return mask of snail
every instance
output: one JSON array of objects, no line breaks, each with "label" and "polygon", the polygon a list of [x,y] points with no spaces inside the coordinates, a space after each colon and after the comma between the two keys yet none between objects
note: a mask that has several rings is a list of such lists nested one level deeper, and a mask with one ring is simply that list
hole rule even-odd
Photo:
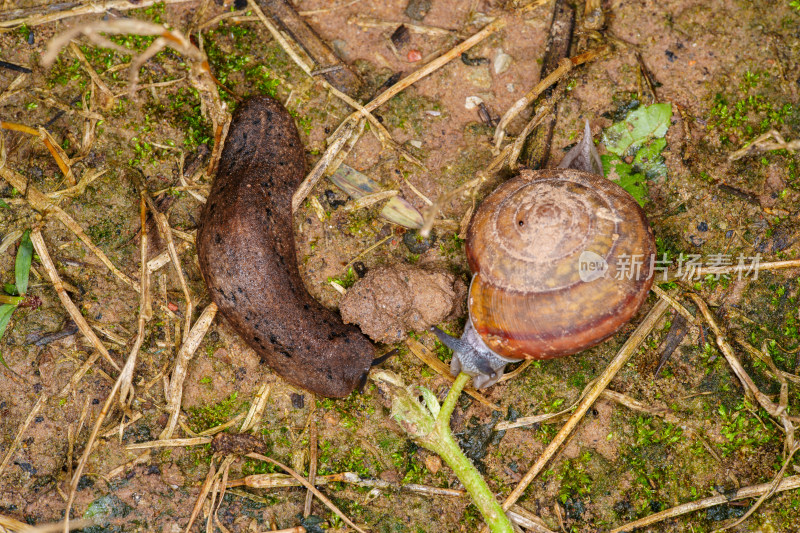
[{"label": "snail", "polygon": [[305,154],[293,119],[281,104],[269,97],[252,97],[241,104],[234,115],[219,163],[218,171],[200,219],[196,240],[200,269],[213,300],[232,327],[260,356],[262,361],[290,383],[327,397],[344,397],[364,383],[373,361],[374,347],[357,328],[345,325],[339,316],[322,306],[309,295],[300,277],[295,251],[291,197],[305,175]]},{"label": "snail", "polygon": [[472,278],[468,295],[468,320],[461,338],[454,338],[437,328],[431,328],[441,342],[454,351],[450,371],[455,375],[462,371],[472,376],[476,388],[488,387],[501,378],[506,364],[526,359],[548,359],[577,353],[605,340],[631,319],[645,300],[653,280],[654,236],[641,207],[624,189],[604,177],[599,156],[594,146],[587,120],[583,139],[570,150],[557,169],[524,170],[488,195],[475,212],[468,228],[465,247]]}]

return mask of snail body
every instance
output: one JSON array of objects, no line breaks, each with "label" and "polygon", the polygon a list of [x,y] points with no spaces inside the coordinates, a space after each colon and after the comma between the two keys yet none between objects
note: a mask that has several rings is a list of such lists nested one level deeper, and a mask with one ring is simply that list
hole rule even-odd
[{"label": "snail body", "polygon": [[469,318],[462,338],[456,339],[434,328],[440,340],[455,351],[450,370],[455,374],[463,371],[473,376],[476,388],[490,386],[501,377],[506,364],[526,359],[547,359],[576,353],[602,342],[630,320],[645,300],[653,279],[651,260],[656,249],[653,233],[640,206],[624,189],[603,177],[599,158],[593,144],[587,124],[583,139],[566,155],[559,169],[525,170],[493,191],[478,207],[467,230],[466,255],[473,275],[468,298]]},{"label": "snail body", "polygon": [[320,304],[309,295],[300,276],[296,260],[291,203],[293,192],[305,175],[305,155],[294,121],[282,105],[269,97],[253,97],[242,103],[235,113],[220,160],[217,175],[202,213],[196,239],[200,268],[213,301],[233,328],[260,356],[262,361],[290,383],[327,397],[344,397],[364,381],[374,358],[374,348],[356,327],[344,325],[340,317]]}]

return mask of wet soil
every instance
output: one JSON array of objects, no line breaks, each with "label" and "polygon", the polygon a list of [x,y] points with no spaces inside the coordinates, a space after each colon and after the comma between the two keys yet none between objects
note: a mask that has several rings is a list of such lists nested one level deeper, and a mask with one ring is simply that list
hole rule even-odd
[{"label": "wet soil", "polygon": [[[649,180],[645,210],[658,238],[658,253],[762,257],[762,261],[798,258],[798,156],[779,150],[729,163],[727,155],[769,128],[776,128],[788,139],[800,138],[800,11],[789,1],[612,0],[603,3],[607,25],[601,35],[579,34],[573,52],[597,45],[596,36],[613,45],[611,53],[574,71],[559,106],[550,160],[558,161],[579,136],[586,118],[595,137],[638,105],[671,102],[674,114],[666,138],[666,177]],[[782,462],[783,434],[743,391],[705,330],[692,329],[658,376],[653,376],[670,323],[664,322],[609,386],[653,408],[671,408],[681,420],[680,426],[602,399],[519,502],[555,530],[584,531],[606,530],[672,506],[772,479]],[[426,204],[408,184],[431,200],[469,179],[492,159],[491,129],[466,99],[480,97],[492,117],[499,116],[538,81],[553,3],[522,11],[514,2],[435,0],[420,24],[452,31],[452,35],[411,33],[396,55],[387,44],[398,23],[409,23],[405,0],[378,2],[362,0],[306,17],[309,23],[363,78],[369,95],[396,72],[410,73],[421,64],[407,61],[416,49],[424,61],[478,30],[489,17],[504,17],[507,26],[469,51],[467,62],[456,59],[375,111],[394,138],[425,163],[425,170],[398,157],[367,131],[345,161],[422,209]],[[212,136],[196,95],[185,80],[144,88],[135,100],[126,95],[128,56],[78,41],[89,62],[118,96],[110,109],[100,108],[88,76],[68,50],[51,70],[38,64],[48,39],[68,28],[101,18],[98,14],[0,33],[0,59],[33,69],[19,89],[0,93],[0,116],[4,121],[46,127],[71,157],[78,177],[98,167],[108,170],[81,194],[60,203],[117,266],[134,279],[138,277],[139,197],[130,175],[142,172],[149,190],[172,199],[166,212],[174,229],[195,230],[202,204],[180,186],[180,166],[207,152]],[[190,364],[183,397],[185,424],[194,433],[216,426],[247,410],[260,384],[270,384],[269,399],[257,432],[269,455],[307,474],[310,422],[315,419],[319,432],[319,474],[353,471],[365,478],[459,488],[453,473],[406,439],[389,415],[373,384],[344,400],[322,400],[287,384],[265,368],[222,319],[217,319]],[[117,373],[100,361],[79,383],[62,390],[93,348],[78,334],[41,346],[28,343],[28,334],[57,332],[66,326],[67,315],[36,258],[29,291],[42,299],[41,308],[17,310],[0,342],[0,352],[10,369],[0,368],[0,457],[4,457],[37,400],[45,398],[0,477],[0,514],[34,524],[61,520],[70,477]],[[136,394],[128,416],[142,415],[118,434],[123,412],[112,412],[79,484],[72,516],[110,520],[88,531],[183,531],[208,470],[212,452],[208,446],[156,449],[141,463],[125,445],[157,439],[166,422],[163,376],[171,370],[185,302],[176,275],[166,267],[154,275],[154,310],[136,368]],[[362,271],[393,264],[435,263],[468,281],[463,244],[454,231],[473,199],[457,199],[446,206],[434,245],[414,252],[403,243],[404,229],[387,224],[374,210],[344,211],[345,195],[324,179],[312,192],[325,212],[322,217],[306,202],[295,216],[298,261],[309,293],[332,309],[342,297],[329,282],[353,283],[345,266],[358,257]],[[499,415],[464,396],[452,424],[497,495],[506,496],[561,426],[558,421],[486,436],[490,421],[564,409],[606,365],[635,326],[631,325],[605,343],[574,357],[534,364],[515,379],[490,388],[485,395],[503,409]],[[234,95],[272,94],[295,115],[310,167],[319,158],[328,137],[351,110],[299,70],[257,21],[226,22],[202,29],[203,44],[217,79]],[[34,213],[22,195],[0,179],[0,237],[38,225],[75,303],[87,319],[117,335],[103,338],[118,363],[128,355],[137,326],[138,298],[52,216]],[[666,287],[698,292],[720,313],[727,329],[768,350],[781,370],[797,373],[799,271],[760,272],[757,279],[709,279]],[[466,499],[334,484],[322,489],[354,520],[372,532],[475,532],[482,520]],[[224,497],[219,520],[230,531],[257,531],[301,525],[304,489],[241,489]],[[2,130],[6,163],[45,193],[64,187],[62,174],[42,144],[29,135]],[[186,30],[230,10],[209,1],[113,12]],[[795,490],[772,497],[738,530],[795,531],[800,519],[800,497]],[[731,504],[653,525],[647,531],[709,531],[742,512]],[[443,397],[449,384],[400,346],[402,353],[383,364]],[[142,66],[141,84],[183,79],[187,70],[179,54],[167,50]],[[180,257],[198,310],[210,303],[192,245]],[[777,398],[779,386],[745,351],[737,353],[761,390]],[[104,114],[95,139],[81,159],[86,109]],[[13,283],[16,242],[0,253],[0,282]],[[315,500],[312,510],[324,530],[346,530],[333,514]],[[234,463],[230,478],[273,470],[251,460]],[[327,0],[300,0],[296,9],[311,12],[332,7]],[[0,91],[4,91],[20,73],[0,67]],[[449,354],[427,334],[419,338],[447,363]],[[507,71],[494,72],[500,49],[512,58]],[[149,40],[119,38],[135,55]],[[643,62],[656,84],[653,95],[640,73]],[[509,126],[512,137],[522,128],[530,109]],[[477,194],[478,201],[505,177],[499,174]],[[800,396],[792,382],[788,402],[796,411]],[[197,192],[207,194],[210,178],[199,175]],[[5,1],[2,10],[34,5]],[[366,27],[367,18],[396,24]],[[457,321],[442,325],[455,332],[463,325]]]}]

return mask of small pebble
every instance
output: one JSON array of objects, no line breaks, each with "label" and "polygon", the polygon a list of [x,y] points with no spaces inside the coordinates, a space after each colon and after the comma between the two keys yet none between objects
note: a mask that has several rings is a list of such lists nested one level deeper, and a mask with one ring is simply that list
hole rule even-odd
[{"label": "small pebble", "polygon": [[342,206],[346,204],[346,200],[338,198],[335,192],[329,189],[325,191],[325,197],[326,201],[331,208],[335,209]]},{"label": "small pebble", "polygon": [[366,274],[368,271],[368,269],[364,263],[360,261],[358,261],[353,264],[353,268],[355,272],[359,278],[363,278]]},{"label": "small pebble", "polygon": [[474,109],[480,105],[483,101],[480,97],[476,96],[468,96],[465,101],[465,109],[470,110]]},{"label": "small pebble", "polygon": [[32,46],[33,45],[35,44],[35,38],[33,30],[30,30],[28,34],[27,41],[28,44]]},{"label": "small pebble", "polygon": [[400,48],[408,43],[410,39],[410,33],[407,27],[402,23],[392,34],[390,38],[392,43],[395,47]]},{"label": "small pebble", "polygon": [[295,409],[300,409],[304,408],[304,395],[296,393],[292,393],[290,397],[291,397],[291,401],[292,405]]},{"label": "small pebble", "polygon": [[734,232],[732,231],[734,230],[728,230],[725,235],[725,237],[729,239],[732,238]]},{"label": "small pebble", "polygon": [[406,8],[404,12],[410,18],[417,21],[422,21],[431,9],[432,4],[432,0],[409,0]]},{"label": "small pebble", "polygon": [[421,60],[422,59],[422,55],[420,51],[416,49],[411,49],[407,54],[407,61],[410,62],[416,62]]},{"label": "small pebble", "polygon": [[403,234],[403,242],[410,252],[414,254],[422,254],[432,247],[435,243],[436,239],[435,235],[432,235],[427,238],[422,238],[416,230],[410,230]]},{"label": "small pebble", "polygon": [[418,149],[421,149],[422,147],[422,142],[418,140],[410,140],[409,143],[412,146]]},{"label": "small pebble", "polygon": [[512,59],[512,57],[504,52],[502,48],[498,48],[494,60],[494,70],[495,74],[501,74],[507,71],[510,66]]},{"label": "small pebble", "polygon": [[426,110],[425,112],[427,115],[436,117],[441,116],[441,112],[436,110]]}]

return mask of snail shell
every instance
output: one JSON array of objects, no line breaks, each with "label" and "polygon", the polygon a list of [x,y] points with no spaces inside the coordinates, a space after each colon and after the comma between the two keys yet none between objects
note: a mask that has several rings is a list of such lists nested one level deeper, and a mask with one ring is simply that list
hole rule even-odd
[{"label": "snail shell", "polygon": [[525,359],[547,359],[576,353],[602,342],[630,320],[645,300],[653,280],[654,236],[643,211],[633,197],[619,186],[603,177],[599,156],[594,147],[587,122],[584,137],[565,157],[559,168],[534,171],[526,170],[503,184],[485,198],[474,214],[467,232],[466,254],[473,277],[469,293],[469,319],[461,339],[455,339],[435,328],[434,333],[455,352],[450,368],[454,374],[463,371],[473,376],[476,388],[489,386],[500,378],[507,363]]},{"label": "snail shell", "polygon": [[573,169],[548,169],[535,172],[526,171],[501,186],[485,199],[471,221],[467,236],[466,252],[473,278],[469,295],[469,306],[472,325],[490,349],[503,357],[514,359],[545,359],[576,353],[601,342],[630,320],[646,298],[654,276],[650,260],[655,251],[653,234],[638,203],[621,187],[601,176]]}]

